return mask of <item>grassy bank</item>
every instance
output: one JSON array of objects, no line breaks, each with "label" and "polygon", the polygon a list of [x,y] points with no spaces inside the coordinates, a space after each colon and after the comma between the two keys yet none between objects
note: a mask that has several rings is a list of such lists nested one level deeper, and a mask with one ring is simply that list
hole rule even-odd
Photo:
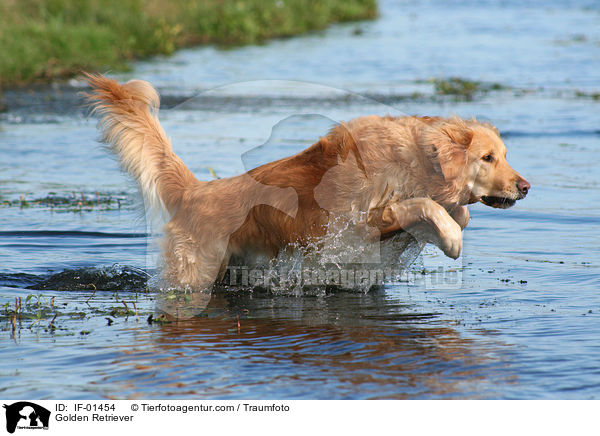
[{"label": "grassy bank", "polygon": [[169,54],[179,47],[202,43],[233,45],[260,42],[270,38],[290,36],[325,27],[331,23],[373,18],[376,14],[376,0],[172,0],[168,2],[153,0],[8,0],[0,2],[0,86],[66,77],[83,70],[125,69],[131,60],[157,54]]}]

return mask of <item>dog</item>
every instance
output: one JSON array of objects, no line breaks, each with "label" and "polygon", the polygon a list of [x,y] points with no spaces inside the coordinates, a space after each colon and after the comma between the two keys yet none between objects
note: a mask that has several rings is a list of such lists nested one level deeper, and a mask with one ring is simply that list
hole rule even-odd
[{"label": "dog", "polygon": [[369,241],[385,240],[393,235],[419,228],[427,228],[426,242],[434,243],[449,257],[457,259],[462,249],[462,232],[469,220],[468,204],[479,202],[495,208],[508,208],[527,195],[531,185],[509,165],[506,159],[506,148],[496,128],[491,124],[471,119],[408,116],[400,117],[365,116],[337,125],[310,147],[295,155],[263,165],[238,176],[210,181],[199,181],[175,153],[158,120],[159,95],[147,81],[133,80],[123,84],[102,75],[86,75],[93,92],[86,94],[92,110],[101,116],[99,124],[103,140],[117,157],[123,169],[133,176],[150,208],[165,210],[170,218],[164,229],[163,255],[165,264],[163,275],[172,286],[204,290],[223,278],[232,258],[260,256],[274,257],[291,246],[315,246],[342,220]]}]

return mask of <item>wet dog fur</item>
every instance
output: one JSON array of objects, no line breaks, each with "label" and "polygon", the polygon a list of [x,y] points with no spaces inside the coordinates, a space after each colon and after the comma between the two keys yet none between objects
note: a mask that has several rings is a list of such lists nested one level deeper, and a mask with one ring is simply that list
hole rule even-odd
[{"label": "wet dog fur", "polygon": [[88,96],[92,109],[101,116],[100,125],[103,139],[118,158],[122,168],[134,177],[150,207],[165,210],[170,218],[164,229],[163,253],[165,264],[164,277],[174,286],[205,289],[221,278],[233,256],[265,255],[273,257],[290,244],[306,244],[325,236],[333,220],[341,217],[367,230],[363,233],[373,241],[422,225],[430,229],[431,239],[448,257],[457,258],[462,250],[462,230],[468,223],[469,213],[465,205],[481,201],[490,207],[507,208],[526,196],[530,184],[510,167],[506,159],[506,148],[496,128],[488,123],[458,118],[367,116],[334,126],[328,134],[300,153],[253,169],[242,175],[211,181],[199,181],[175,153],[158,120],[159,96],[148,82],[134,80],[123,84],[101,75],[88,75],[92,91]]}]

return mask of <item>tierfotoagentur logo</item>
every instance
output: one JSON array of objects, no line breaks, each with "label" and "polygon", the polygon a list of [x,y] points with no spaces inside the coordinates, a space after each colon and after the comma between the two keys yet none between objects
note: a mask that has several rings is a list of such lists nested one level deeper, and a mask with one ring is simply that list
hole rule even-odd
[{"label": "tierfotoagentur logo", "polygon": [[274,268],[249,268],[245,266],[228,266],[225,284],[230,286],[255,287],[262,287],[276,291],[295,290],[299,291],[311,287],[319,287],[330,286],[343,289],[367,290],[375,286],[404,284],[449,289],[458,288],[462,282],[462,268],[454,268],[442,266],[400,270],[392,267],[369,267],[364,265],[352,266],[340,266],[332,265],[319,268],[292,269],[288,267]]},{"label": "tierfotoagentur logo", "polygon": [[48,429],[51,412],[45,408],[34,403],[22,401],[23,402],[17,402],[10,405],[4,405],[6,418],[6,428],[9,433],[14,433],[16,429],[32,430],[39,429]]}]

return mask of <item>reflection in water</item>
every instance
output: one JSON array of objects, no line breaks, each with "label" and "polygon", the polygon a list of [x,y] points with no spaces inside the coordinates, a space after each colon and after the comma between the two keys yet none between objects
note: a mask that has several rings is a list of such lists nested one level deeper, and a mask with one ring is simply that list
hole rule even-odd
[{"label": "reflection in water", "polygon": [[493,395],[493,385],[500,377],[506,384],[508,375],[500,371],[505,365],[494,352],[498,345],[486,347],[462,337],[445,322],[437,322],[435,313],[416,313],[412,307],[394,300],[382,292],[366,293],[340,293],[327,296],[303,298],[245,294],[241,295],[219,294],[213,296],[207,308],[207,317],[154,326],[146,331],[134,330],[136,347],[121,347],[119,357],[101,373],[103,384],[113,386],[118,396],[193,396],[203,398],[298,398],[418,398],[426,397],[469,398]]}]

